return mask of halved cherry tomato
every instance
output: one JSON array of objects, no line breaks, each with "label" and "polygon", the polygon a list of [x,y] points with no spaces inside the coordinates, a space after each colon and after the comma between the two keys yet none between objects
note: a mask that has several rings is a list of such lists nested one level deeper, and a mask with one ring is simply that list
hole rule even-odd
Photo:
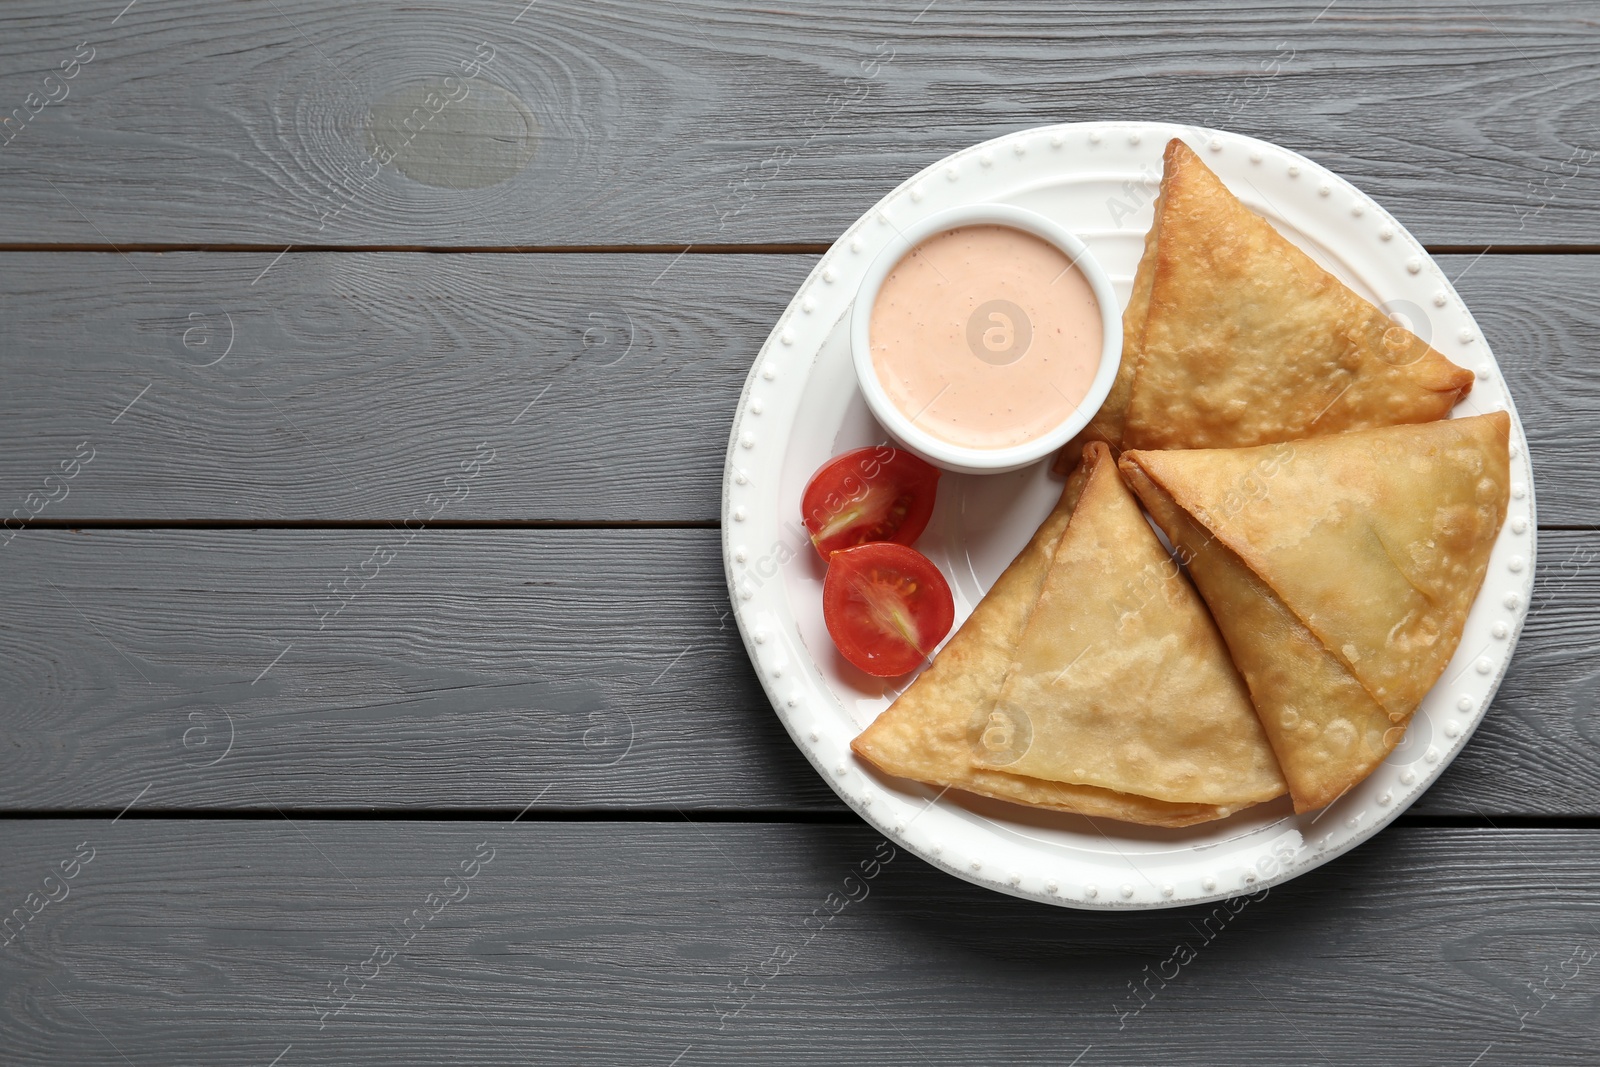
[{"label": "halved cherry tomato", "polygon": [[875,541],[910,545],[925,529],[933,508],[940,471],[914,455],[885,445],[858,449],[839,455],[821,467],[812,477],[802,496],[802,517],[817,550],[825,561],[840,550]]},{"label": "halved cherry tomato", "polygon": [[829,633],[844,658],[871,676],[892,677],[910,672],[929,656],[950,630],[955,615],[950,587],[936,566],[926,556],[902,544],[875,542],[841,550],[830,561],[823,588],[824,620]]}]

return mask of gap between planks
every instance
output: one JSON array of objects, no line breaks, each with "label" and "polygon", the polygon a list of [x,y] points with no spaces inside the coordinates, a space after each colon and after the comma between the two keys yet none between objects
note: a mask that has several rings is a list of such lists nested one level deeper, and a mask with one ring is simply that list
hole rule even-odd
[{"label": "gap between planks", "polygon": [[[26,529],[68,531],[87,530],[398,530],[403,520],[381,518],[357,520],[315,519],[103,519],[70,518],[53,520],[35,519]],[[533,529],[573,530],[690,529],[718,529],[722,525],[718,519],[683,520],[481,519],[477,520],[433,520],[425,524],[428,529],[461,530]]]},{"label": "gap between planks", "polygon": [[[30,242],[0,242],[0,253],[62,253],[81,252],[111,254],[143,253],[152,254],[191,252],[285,254],[318,253],[408,253],[444,255],[491,254],[561,255],[565,254],[676,255],[820,255],[832,248],[832,242],[752,243],[694,243],[603,245],[468,245],[344,244],[340,245],[232,243],[125,243],[117,244]],[[1439,244],[1423,246],[1430,255],[1600,255],[1600,244]]]},{"label": "gap between planks", "polygon": [[[848,808],[834,811],[783,811],[732,809],[628,808],[430,808],[396,809],[284,807],[274,806],[261,808],[77,809],[26,809],[0,812],[0,822],[63,820],[88,821],[110,818],[156,821],[212,819],[246,821],[275,821],[287,818],[310,821],[433,822],[494,823],[517,822],[550,822],[743,824],[868,825]],[[1419,828],[1496,830],[1505,832],[1525,830],[1600,830],[1600,815],[1504,815],[1500,816],[1408,814],[1401,814],[1391,825]]]},{"label": "gap between planks", "polygon": [[[198,252],[283,254],[326,253],[512,254],[597,254],[746,255],[751,254],[784,255],[825,253],[832,245],[824,242],[763,243],[688,243],[611,245],[471,245],[343,244],[339,245],[231,243],[68,243],[0,242],[0,253],[19,252],[155,253]],[[1555,252],[1568,246],[1548,246]]]},{"label": "gap between planks", "polygon": [[[38,519],[28,524],[28,529],[64,531],[93,530],[173,530],[194,531],[217,530],[390,530],[400,527],[400,519],[341,520],[325,519],[103,519],[70,518],[55,520]],[[545,530],[653,530],[720,529],[722,524],[718,519],[686,520],[618,520],[482,519],[478,520],[438,520],[427,524],[429,529],[464,530],[538,529]],[[1538,523],[1539,532],[1600,532],[1600,524],[1554,524]]]}]

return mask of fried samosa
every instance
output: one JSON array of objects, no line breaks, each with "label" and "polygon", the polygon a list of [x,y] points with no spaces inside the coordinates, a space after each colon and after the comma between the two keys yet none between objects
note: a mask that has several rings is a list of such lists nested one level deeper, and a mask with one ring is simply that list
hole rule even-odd
[{"label": "fried samosa", "polygon": [[1248,449],[1126,452],[1121,461],[1123,473],[1176,548],[1223,632],[1290,784],[1297,811],[1321,807],[1364,778],[1398,743],[1409,720],[1454,655],[1506,511],[1509,494],[1509,416],[1499,411],[1489,415],[1378,429]]},{"label": "fried samosa", "polygon": [[1086,449],[1084,464],[1090,471],[1079,505],[1058,546],[992,714],[993,727],[980,739],[978,765],[1041,779],[1234,810],[1283,795],[1286,785],[1246,689],[1204,604],[1158,540],[1120,476],[1106,444],[1094,443]]},{"label": "fried samosa", "polygon": [[1210,805],[1177,804],[1101,788],[1042,780],[977,766],[973,757],[986,740],[1001,744],[1004,725],[992,719],[994,705],[1056,549],[1087,480],[1087,470],[1070,480],[1058,505],[930,665],[897,700],[855,739],[851,746],[858,756],[886,774],[1033,806],[1158,826],[1180,827],[1224,817],[1229,811]]},{"label": "fried samosa", "polygon": [[1174,546],[1227,641],[1235,663],[1249,685],[1255,707],[1286,778],[1297,812],[1324,807],[1369,774],[1404,735],[1404,722],[1397,726],[1358,681],[1245,565],[1124,457],[1123,473]]},{"label": "fried samosa", "polygon": [[1433,421],[1445,417],[1470,390],[1474,378],[1346,286],[1239,201],[1190,148],[1175,138],[1166,147],[1161,187],[1123,320],[1124,348],[1115,385],[1093,422],[1058,459],[1058,470],[1070,469],[1086,440],[1104,440],[1117,449],[1180,449],[1239,447],[1331,434],[1353,429]]},{"label": "fried samosa", "polygon": [[[1166,800],[1078,782],[1052,781],[998,766],[1001,751],[1020,748],[1027,737],[1016,734],[1016,718],[998,714],[995,705],[1056,553],[1081,493],[1095,510],[1105,506],[1107,487],[1120,485],[1108,453],[1099,446],[1096,461],[1087,464],[1067,487],[1057,507],[926,671],[852,743],[858,755],[885,773],[1029,805],[1144,824],[1178,827],[1221,819],[1252,800],[1224,805]],[[1095,567],[1105,582],[1118,561],[1108,557]],[[1090,499],[1095,470],[1110,480]],[[1163,695],[1151,690],[1145,699],[1159,702]],[[1148,524],[1143,533],[1159,549]]]}]

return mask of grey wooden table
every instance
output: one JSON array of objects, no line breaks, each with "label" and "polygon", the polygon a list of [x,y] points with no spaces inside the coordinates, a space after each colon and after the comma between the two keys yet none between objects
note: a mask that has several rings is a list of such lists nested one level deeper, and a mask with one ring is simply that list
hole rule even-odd
[{"label": "grey wooden table", "polygon": [[[0,1064],[1017,1064],[1592,1064],[1600,1061],[1600,464],[1600,3],[1357,0],[746,5],[492,0],[392,5],[323,0],[23,2],[0,9],[0,512],[0,632]],[[1271,892],[1216,908],[1104,915],[1045,908],[984,892],[893,854],[863,898],[820,925],[809,917],[861,862],[892,855],[801,760],[764,702],[727,613],[716,510],[727,424],[754,351],[819,252],[884,190],[949,151],[1026,125],[1121,116],[1223,125],[1298,148],[1354,180],[1413,229],[1455,279],[1504,365],[1533,446],[1542,526],[1537,598],[1509,677],[1470,748],[1407,816],[1357,852]]]}]

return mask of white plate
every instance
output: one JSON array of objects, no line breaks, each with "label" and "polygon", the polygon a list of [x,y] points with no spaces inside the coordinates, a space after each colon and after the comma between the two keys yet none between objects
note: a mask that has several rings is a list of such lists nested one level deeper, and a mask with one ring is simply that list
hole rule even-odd
[{"label": "white plate", "polygon": [[[1505,671],[1527,612],[1534,568],[1535,530],[1532,479],[1522,429],[1495,360],[1449,280],[1410,234],[1355,187],[1301,155],[1256,139],[1196,127],[1149,123],[1081,123],[1025,130],[958,152],[904,182],[844,233],[813,270],[769,336],[749,376],[735,416],[724,478],[722,524],[725,566],[736,618],[762,685],[795,742],[848,805],[898,844],[960,878],[1013,895],[1081,908],[1146,908],[1189,904],[1258,891],[1318,866],[1371,836],[1416,800],[1462,748],[1482,717]],[[800,525],[800,495],[812,471],[840,451],[886,440],[856,389],[846,316],[865,268],[898,229],[941,209],[981,201],[1017,204],[1051,216],[1082,237],[1108,271],[1125,301],[1151,218],[1164,145],[1173,135],[1185,139],[1244,201],[1334,273],[1479,379],[1456,416],[1508,409],[1513,419],[1510,509],[1456,655],[1415,716],[1402,745],[1367,779],[1322,811],[1296,816],[1286,798],[1198,828],[1165,830],[1030,809],[937,791],[880,776],[855,759],[848,744],[899,692],[853,669],[837,653],[822,623],[821,586],[824,570]],[[942,477],[934,518],[916,546],[940,566],[955,594],[958,624],[1034,532],[1060,490],[1041,463],[1010,475]]]}]

